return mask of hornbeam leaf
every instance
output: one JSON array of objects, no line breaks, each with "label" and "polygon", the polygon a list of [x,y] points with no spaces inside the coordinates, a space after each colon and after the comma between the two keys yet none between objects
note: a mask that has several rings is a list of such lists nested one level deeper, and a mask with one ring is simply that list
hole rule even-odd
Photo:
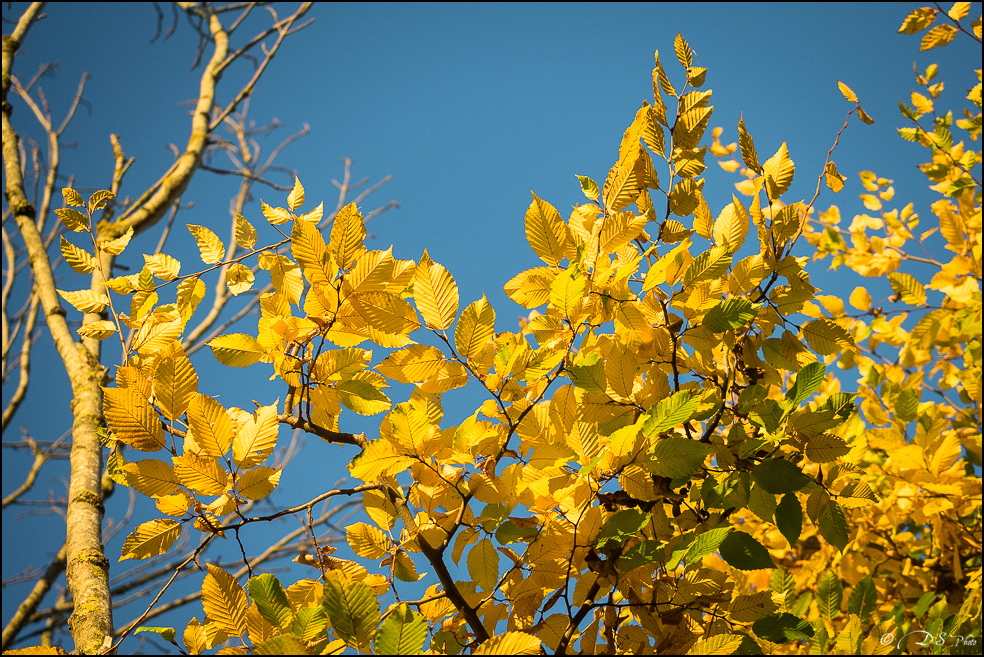
[{"label": "hornbeam leaf", "polygon": [[226,634],[234,637],[243,635],[247,632],[246,617],[248,602],[245,590],[236,580],[233,576],[221,568],[212,564],[208,564],[208,571],[202,589],[202,603],[207,616],[220,629]]},{"label": "hornbeam leaf", "polygon": [[525,217],[525,229],[527,239],[533,249],[540,258],[549,265],[557,266],[563,260],[567,245],[571,238],[570,229],[564,222],[557,210],[549,203],[539,198],[533,192],[533,200],[527,210]]},{"label": "hornbeam leaf", "polygon": [[431,328],[442,330],[450,328],[454,321],[457,313],[459,302],[459,296],[457,287],[451,274],[442,265],[431,261],[425,250],[424,256],[415,271],[414,278],[414,297],[417,307],[425,321]]},{"label": "hornbeam leaf", "polygon": [[237,367],[246,367],[255,363],[267,353],[264,348],[252,335],[239,333],[218,336],[206,344],[212,349],[217,360],[228,366]]},{"label": "hornbeam leaf", "polygon": [[401,603],[381,624],[374,642],[377,654],[384,655],[413,655],[420,654],[428,634],[428,627],[426,618],[421,614],[413,610],[405,603]]},{"label": "hornbeam leaf", "polygon": [[199,249],[202,260],[205,264],[215,264],[222,261],[225,255],[225,248],[220,238],[211,230],[203,226],[188,224],[187,226],[189,230],[195,238]]},{"label": "hornbeam leaf", "polygon": [[293,614],[290,602],[282,585],[274,574],[268,573],[250,578],[247,585],[249,596],[256,605],[261,616],[271,624],[282,629],[290,628]]},{"label": "hornbeam leaf", "polygon": [[744,298],[731,298],[720,302],[707,312],[702,321],[702,326],[712,332],[721,333],[733,329],[738,329],[744,326],[755,317],[762,304],[755,304]]},{"label": "hornbeam leaf", "polygon": [[120,561],[128,559],[144,559],[157,556],[166,552],[174,543],[180,535],[181,526],[178,522],[167,519],[160,519],[142,523],[125,540]]},{"label": "hornbeam leaf", "polygon": [[66,261],[72,268],[76,272],[82,274],[90,273],[98,268],[98,261],[86,251],[70,243],[64,236],[60,236],[60,246],[62,254]]},{"label": "hornbeam leaf", "polygon": [[541,641],[533,635],[517,631],[509,631],[504,634],[490,638],[482,643],[473,651],[472,655],[531,655],[540,654]]},{"label": "hornbeam leaf", "polygon": [[370,653],[370,641],[379,623],[380,614],[376,598],[369,586],[360,582],[354,583],[348,582],[335,571],[331,571],[325,579],[323,605],[327,613],[336,636],[348,645],[364,653]]},{"label": "hornbeam leaf", "polygon": [[774,569],[775,565],[769,552],[760,542],[744,531],[734,531],[728,535],[720,545],[720,553],[725,562],[737,569],[745,571],[764,569]]}]

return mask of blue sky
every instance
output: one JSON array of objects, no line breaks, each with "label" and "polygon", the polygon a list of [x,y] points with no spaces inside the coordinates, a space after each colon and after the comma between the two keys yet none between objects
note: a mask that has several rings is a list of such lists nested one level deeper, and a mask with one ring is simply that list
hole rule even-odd
[{"label": "blue sky", "polygon": [[[463,307],[486,293],[498,313],[497,330],[514,330],[521,309],[506,298],[501,286],[519,271],[541,264],[524,238],[523,217],[533,191],[566,214],[582,197],[575,173],[602,181],[616,157],[620,137],[643,100],[650,99],[653,52],[658,49],[670,79],[679,84],[683,73],[673,55],[673,38],[680,31],[708,72],[705,87],[714,90],[711,126],[723,126],[725,144],[737,140],[737,122],[741,114],[763,161],[786,140],[797,173],[787,199],[811,198],[826,154],[851,105],[837,91],[837,78],[850,85],[876,123],[870,127],[853,120],[833,157],[848,182],[838,199],[825,188],[816,208],[839,204],[846,219],[863,210],[857,171],[868,169],[895,181],[897,208],[911,200],[924,218],[934,197],[917,168],[926,151],[899,139],[894,127],[904,125],[896,106],[915,86],[911,67],[937,62],[947,86],[939,106],[955,108],[975,81],[969,69],[980,64],[979,48],[963,37],[946,48],[918,54],[919,37],[895,34],[912,3],[816,4],[591,4],[427,5],[421,4],[319,4],[309,13],[317,22],[288,40],[253,95],[249,116],[261,125],[276,116],[284,126],[262,144],[265,153],[308,122],[312,133],[289,147],[277,162],[296,171],[307,190],[307,209],[322,199],[332,207],[336,197],[330,179],[342,177],[341,157],[354,159],[353,179],[394,177],[361,207],[365,212],[394,199],[401,205],[370,222],[371,248],[394,248],[395,257],[419,259],[425,248],[456,277]],[[61,171],[84,193],[107,186],[113,166],[108,134],[118,133],[127,155],[137,157],[124,184],[125,193],[136,196],[173,161],[166,144],[185,145],[189,132],[185,100],[196,96],[200,70],[189,71],[198,38],[183,18],[171,39],[150,44],[157,25],[150,4],[57,3],[47,6],[48,17],[33,28],[15,63],[15,74],[26,82],[44,61],[58,61],[58,75],[40,82],[59,122],[84,71],[91,73],[83,106],[66,132]],[[43,400],[37,388],[14,420],[38,440],[53,440],[70,427],[68,381],[46,335],[34,360],[34,383],[52,387]],[[56,516],[21,517],[29,509],[11,508],[3,513],[3,578],[9,578],[30,565],[41,569],[60,544],[64,522]],[[267,404],[284,395],[261,364],[245,371],[222,368],[205,349],[194,356],[203,390],[228,405],[248,407],[250,398]],[[353,452],[312,439],[304,455],[289,466],[277,504],[300,503],[338,480]],[[226,236],[234,181],[200,172],[183,198],[195,206],[179,214],[177,223],[203,224]],[[823,262],[808,269],[822,292],[846,296],[855,285],[869,285],[876,304],[891,291],[852,274],[829,275]],[[714,214],[729,202],[735,180],[709,159],[705,195]],[[44,469],[30,498],[65,495],[67,468],[59,462]],[[184,274],[199,265],[192,237],[182,228],[174,231],[164,251],[182,260]],[[286,195],[260,186],[245,215],[258,227],[261,242],[276,236],[260,216],[258,199],[283,206]],[[446,424],[457,424],[482,398],[467,390],[446,398]],[[4,495],[21,482],[29,456],[4,450]],[[152,231],[132,244],[122,262],[140,269],[140,253],[152,251],[160,231]],[[40,138],[28,108],[14,97],[14,126],[25,137]],[[223,105],[252,70],[242,63],[224,77],[218,97]],[[6,622],[30,584],[4,587],[3,616]],[[376,432],[380,418],[347,415],[343,430]],[[268,22],[259,9],[232,39],[237,44]],[[120,490],[108,505],[108,517],[119,519],[126,509],[126,493]],[[292,522],[253,531],[257,543],[295,526]],[[61,288],[80,289],[85,281],[63,266]],[[117,535],[106,548],[113,562],[129,529]],[[192,604],[171,621],[180,626],[201,608]],[[133,521],[151,518],[152,506],[140,501]],[[137,615],[137,604],[117,612],[118,624]],[[15,3],[6,16],[19,16],[25,3]],[[230,559],[238,549],[230,543],[220,551]],[[3,440],[16,440],[18,428],[12,425]],[[285,16],[295,5],[276,6]],[[408,393],[394,389],[394,403]]]}]

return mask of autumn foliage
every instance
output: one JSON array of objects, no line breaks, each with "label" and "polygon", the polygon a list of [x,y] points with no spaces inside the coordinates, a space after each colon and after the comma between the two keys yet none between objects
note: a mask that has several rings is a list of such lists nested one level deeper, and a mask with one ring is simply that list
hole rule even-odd
[{"label": "autumn foliage", "polygon": [[[531,312],[516,331],[507,330],[486,298],[461,300],[452,273],[425,253],[416,261],[366,247],[363,217],[351,203],[322,232],[323,206],[311,207],[298,180],[283,207],[261,206],[279,240],[262,247],[251,220],[237,216],[234,260],[222,283],[237,295],[268,275],[276,290],[263,296],[256,332],[222,335],[209,343],[216,359],[258,378],[274,370],[284,395],[249,409],[225,407],[198,384],[195,369],[180,347],[183,330],[207,290],[201,271],[181,275],[179,261],[165,254],[146,256],[142,272],[107,280],[107,293],[60,292],[81,312],[110,314],[79,329],[82,336],[120,340],[126,357],[104,399],[110,475],[156,501],[159,517],[140,522],[127,539],[120,559],[142,559],[166,553],[183,531],[199,534],[205,542],[266,519],[236,513],[245,503],[274,493],[283,473],[267,463],[284,424],[332,441],[360,485],[319,496],[361,496],[367,518],[346,529],[356,560],[336,558],[328,548],[302,558],[312,576],[287,583],[266,572],[243,583],[211,564],[201,587],[204,613],[180,629],[151,628],[195,655],[220,645],[258,653],[331,654],[347,649],[382,654],[613,653],[917,652],[927,636],[947,638],[950,650],[979,635],[981,616],[981,274],[980,154],[966,145],[981,138],[980,70],[961,119],[933,105],[942,88],[934,65],[919,75],[899,133],[928,151],[922,169],[938,196],[929,219],[895,200],[892,181],[862,171],[864,213],[844,222],[837,207],[815,208],[822,184],[837,193],[845,181],[831,158],[796,169],[786,142],[767,155],[739,121],[737,144],[704,143],[714,106],[687,42],[678,35],[673,49],[684,74],[670,76],[657,52],[651,102],[644,102],[621,139],[615,163],[602,183],[579,175],[582,198],[565,219],[551,203],[534,195],[525,216],[526,238],[541,262],[504,283],[507,296]],[[844,298],[819,291],[808,273],[821,264],[792,252],[806,242],[818,260],[890,282],[894,295],[879,307],[863,286]],[[712,210],[703,191],[706,150],[741,178],[730,203]],[[62,237],[62,254],[78,273],[94,271],[101,251],[119,255],[130,238],[125,234],[84,247]],[[922,49],[944,45],[959,32],[934,9],[919,9],[905,20],[900,33],[927,31]],[[64,225],[85,236],[108,192],[86,199],[65,188]],[[442,394],[467,384],[485,389],[486,401],[466,418],[444,418]],[[203,226],[188,226],[207,266],[228,261],[222,239]],[[815,197],[795,202],[786,195],[795,173],[819,172]],[[423,598],[389,605],[391,592],[428,571]],[[346,433],[349,413],[380,416],[376,436]],[[949,257],[911,254],[939,231]],[[852,89],[838,83],[853,116],[871,124]],[[928,282],[904,271],[911,260],[935,268]],[[408,399],[392,400],[387,391],[393,381],[414,386]],[[957,3],[948,16],[959,27],[970,3]]]}]

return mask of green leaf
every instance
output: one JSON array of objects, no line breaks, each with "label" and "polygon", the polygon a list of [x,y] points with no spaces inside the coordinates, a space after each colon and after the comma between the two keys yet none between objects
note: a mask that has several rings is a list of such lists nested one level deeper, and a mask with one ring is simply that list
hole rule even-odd
[{"label": "green leaf", "polygon": [[731,531],[729,526],[710,530],[698,535],[688,550],[683,560],[688,564],[699,562],[702,558],[718,550]]},{"label": "green leaf", "polygon": [[650,515],[638,509],[625,509],[614,514],[604,523],[597,537],[596,542],[598,549],[606,549],[606,545],[611,542],[621,545],[638,534],[642,527],[646,525]]},{"label": "green leaf", "polygon": [[755,317],[762,304],[754,304],[745,298],[733,298],[722,301],[713,307],[707,312],[702,321],[702,326],[715,333],[720,333],[745,326],[749,321]]},{"label": "green leaf", "polygon": [[382,655],[409,655],[420,654],[427,636],[428,630],[427,622],[421,614],[411,610],[406,603],[401,603],[383,622],[380,626],[375,641],[376,653]]},{"label": "green leaf", "polygon": [[798,499],[794,493],[788,493],[783,496],[774,513],[775,519],[775,523],[792,548],[798,540],[802,532],[803,518],[802,508]]},{"label": "green leaf", "polygon": [[774,494],[785,494],[800,490],[812,480],[808,475],[804,474],[798,466],[788,461],[781,459],[773,459],[761,463],[754,467],[751,472],[753,479],[765,490]]},{"label": "green leaf", "polygon": [[311,654],[306,645],[293,635],[279,635],[269,639],[254,648],[254,654],[265,655],[307,655]]},{"label": "green leaf", "polygon": [[757,636],[765,640],[775,643],[782,643],[802,639],[808,639],[814,635],[814,629],[807,621],[788,613],[777,613],[754,622],[752,629]]},{"label": "green leaf", "polygon": [[741,531],[736,531],[729,534],[720,545],[720,553],[725,562],[733,567],[743,571],[762,569],[774,569],[775,565],[767,549],[748,533]]},{"label": "green leaf", "polygon": [[355,379],[350,379],[337,383],[335,389],[342,404],[360,415],[372,415],[390,409],[391,401],[383,392],[367,381]]},{"label": "green leaf", "polygon": [[840,607],[843,596],[843,586],[837,574],[833,570],[828,570],[821,576],[817,586],[817,600],[818,606],[821,616],[831,621],[837,617],[840,613]]},{"label": "green leaf", "polygon": [[680,437],[671,437],[659,441],[649,453],[648,468],[653,474],[673,479],[682,478],[689,478],[701,465],[712,449],[707,445]]},{"label": "green leaf", "polygon": [[664,560],[665,549],[664,551],[665,543],[652,539],[647,539],[641,541],[637,544],[624,552],[618,561],[618,566],[621,571],[628,572],[639,567]]},{"label": "green leaf", "polygon": [[847,544],[849,539],[846,519],[842,509],[838,503],[832,500],[825,511],[818,520],[820,532],[824,539],[842,551],[843,551]]},{"label": "green leaf", "polygon": [[322,604],[325,609],[337,637],[345,642],[348,646],[353,647],[362,652],[369,653],[369,642],[379,623],[380,614],[377,600],[371,589],[363,583],[349,583],[338,577],[331,577],[338,571],[330,571],[324,586],[324,595]]},{"label": "green leaf", "polygon": [[320,606],[316,607],[303,607],[297,610],[293,617],[290,626],[291,633],[305,641],[309,641],[313,640],[323,633],[327,626],[328,620],[327,613],[323,607]]},{"label": "green leaf", "polygon": [[870,574],[856,584],[848,599],[848,610],[850,614],[855,614],[860,617],[862,623],[866,623],[869,617],[876,607],[877,601],[877,592],[871,575]]},{"label": "green leaf", "polygon": [[643,433],[647,438],[672,428],[690,419],[701,403],[701,396],[693,391],[687,390],[682,390],[659,402],[655,406],[651,407],[643,424]]},{"label": "green leaf", "polygon": [[579,181],[582,188],[582,190],[586,197],[594,201],[598,200],[600,194],[600,190],[596,182],[588,176],[581,176],[575,174]]},{"label": "green leaf", "polygon": [[163,640],[174,643],[176,635],[174,628],[168,627],[158,627],[142,626],[135,630],[134,634],[142,632],[151,632],[160,635]]},{"label": "green leaf", "polygon": [[282,585],[272,573],[266,573],[250,579],[247,586],[250,597],[257,606],[258,611],[263,618],[276,627],[283,629],[290,627],[293,613],[289,600]]},{"label": "green leaf", "polygon": [[525,538],[533,536],[539,531],[536,527],[530,527],[520,528],[511,520],[506,520],[495,530],[495,536],[498,543],[505,545],[523,540]]},{"label": "green leaf", "polygon": [[826,375],[824,363],[816,362],[805,365],[797,374],[796,379],[793,385],[787,392],[785,396],[786,400],[790,403],[790,409],[794,409],[820,387]]},{"label": "green leaf", "polygon": [[594,351],[581,355],[570,368],[569,372],[571,381],[575,386],[588,392],[599,393],[605,393],[606,387],[604,372],[604,363],[599,352]]}]

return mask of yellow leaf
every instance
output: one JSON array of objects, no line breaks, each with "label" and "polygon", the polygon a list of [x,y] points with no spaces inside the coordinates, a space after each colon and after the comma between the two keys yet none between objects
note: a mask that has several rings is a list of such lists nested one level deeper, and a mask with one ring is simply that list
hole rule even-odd
[{"label": "yellow leaf", "polygon": [[157,508],[160,512],[173,517],[181,517],[192,507],[193,501],[187,492],[183,490],[179,490],[176,494],[159,497],[155,500]]},{"label": "yellow leaf", "polygon": [[752,138],[745,128],[742,115],[740,118],[738,126],[739,134],[739,146],[743,161],[745,165],[752,173],[761,174],[762,172]]},{"label": "yellow leaf", "polygon": [[[363,253],[357,260],[355,264],[344,278],[343,292],[347,294],[368,291],[383,291],[393,293],[402,296],[402,290],[389,289],[396,263],[392,255],[392,247],[386,251],[377,250]],[[326,293],[331,294],[334,288],[329,288]]]},{"label": "yellow leaf", "polygon": [[733,194],[733,202],[724,208],[714,224],[713,235],[715,246],[729,246],[733,252],[737,252],[743,243],[749,227],[749,217],[746,209]]},{"label": "yellow leaf", "polygon": [[390,547],[390,540],[381,530],[365,523],[360,522],[349,526],[346,531],[347,540],[353,551],[360,557],[371,559],[381,559],[387,554]]},{"label": "yellow leaf", "polygon": [[531,634],[517,631],[512,631],[493,637],[483,642],[473,651],[472,655],[531,655],[540,654],[541,641]]},{"label": "yellow leaf", "polygon": [[784,141],[776,154],[767,160],[763,166],[763,173],[766,177],[767,190],[770,199],[775,200],[788,190],[793,178],[795,169],[794,164],[789,156],[786,144]]},{"label": "yellow leaf", "polygon": [[323,202],[309,212],[297,216],[297,220],[299,221],[311,223],[316,225],[323,219]]},{"label": "yellow leaf", "polygon": [[611,213],[617,212],[635,202],[644,186],[647,157],[637,137],[619,161],[610,170],[603,187],[603,197],[607,210]]},{"label": "yellow leaf", "polygon": [[286,209],[277,207],[277,209],[267,204],[261,200],[261,212],[271,225],[277,225],[282,224],[291,219],[291,215]]},{"label": "yellow leaf", "polygon": [[240,263],[235,263],[230,266],[225,275],[225,282],[231,294],[238,295],[251,289],[255,281],[255,276],[249,268]]},{"label": "yellow leaf", "polygon": [[926,33],[923,38],[920,45],[920,52],[939,47],[945,46],[949,44],[957,34],[957,29],[950,25],[936,25]]},{"label": "yellow leaf", "polygon": [[545,267],[538,267],[521,272],[504,285],[505,294],[515,302],[527,308],[535,308],[547,302],[549,298],[551,284],[558,272],[555,268]]},{"label": "yellow leaf", "polygon": [[302,221],[295,221],[293,225],[291,250],[294,258],[301,267],[305,276],[313,286],[330,286],[334,281],[337,273],[337,269],[334,262],[328,254],[328,250],[323,238],[315,224]]},{"label": "yellow leaf", "polygon": [[954,2],[947,14],[952,19],[955,21],[960,21],[968,15],[971,4],[970,2],[958,1],[960,2]]},{"label": "yellow leaf", "polygon": [[689,46],[680,33],[678,33],[675,38],[674,42],[675,54],[682,67],[690,67],[692,64],[692,52]]},{"label": "yellow leaf", "polygon": [[57,290],[58,294],[79,311],[85,313],[101,313],[109,303],[109,298],[105,295],[101,293],[96,293],[91,290],[67,291]]},{"label": "yellow leaf", "polygon": [[165,446],[165,437],[161,423],[156,411],[139,391],[133,388],[104,388],[103,410],[107,423],[117,439],[141,451],[154,452]]},{"label": "yellow leaf", "polygon": [[146,266],[153,275],[162,280],[169,281],[178,277],[180,270],[180,262],[167,254],[161,253],[153,255],[143,255]]},{"label": "yellow leaf", "polygon": [[666,282],[666,277],[667,269],[671,264],[678,263],[678,259],[682,258],[682,253],[690,247],[692,241],[688,238],[675,246],[671,251],[657,261],[649,270],[646,275],[643,286],[643,291],[647,291]]},{"label": "yellow leaf", "polygon": [[287,202],[288,207],[292,212],[297,210],[302,204],[303,206],[305,196],[304,189],[296,175],[295,178],[295,183],[292,190],[288,195]]},{"label": "yellow leaf", "polygon": [[736,295],[744,294],[750,291],[762,281],[769,274],[769,269],[760,253],[745,258],[732,268],[729,278],[729,290],[731,294]]},{"label": "yellow leaf", "polygon": [[350,464],[349,469],[353,476],[364,481],[371,482],[381,476],[394,475],[404,471],[410,467],[416,460],[405,455],[397,453],[393,445],[388,440],[378,439],[370,442],[361,454],[354,458]]},{"label": "yellow leaf", "polygon": [[225,255],[225,248],[219,237],[209,229],[203,226],[188,224],[187,227],[195,238],[199,249],[202,260],[205,264],[215,264],[222,261]]},{"label": "yellow leaf", "polygon": [[532,201],[526,212],[525,219],[525,229],[527,240],[537,255],[549,265],[558,265],[565,256],[565,251],[568,243],[571,238],[569,228],[564,222],[555,208],[549,203],[540,199],[534,192]]},{"label": "yellow leaf", "polygon": [[206,344],[212,349],[217,360],[228,366],[237,367],[246,367],[256,362],[266,354],[266,350],[254,337],[248,334],[229,334],[218,336]]},{"label": "yellow leaf", "polygon": [[872,298],[866,288],[860,287],[856,287],[849,297],[850,304],[856,309],[867,312],[871,307]]},{"label": "yellow leaf", "polygon": [[242,636],[247,631],[246,620],[248,601],[244,588],[237,582],[233,576],[214,564],[208,564],[208,573],[205,578],[202,588],[202,603],[206,614],[223,632],[232,637]]},{"label": "yellow leaf", "polygon": [[155,459],[146,459],[128,463],[122,467],[128,485],[145,495],[156,498],[174,494],[179,490],[179,482],[172,466],[162,461]]},{"label": "yellow leaf", "polygon": [[648,218],[644,215],[636,215],[631,212],[620,212],[606,219],[599,236],[600,252],[606,254],[614,253],[627,244],[640,236],[643,232]]},{"label": "yellow leaf", "polygon": [[687,653],[689,655],[729,655],[734,654],[735,650],[741,645],[745,635],[727,634],[719,634],[708,638],[699,640],[691,647]]},{"label": "yellow leaf", "polygon": [[835,193],[839,193],[844,186],[845,177],[838,172],[834,162],[832,161],[827,163],[825,171],[825,181],[828,187]]},{"label": "yellow leaf", "polygon": [[277,404],[259,407],[254,414],[248,415],[246,420],[239,425],[232,445],[233,453],[233,461],[239,468],[244,469],[250,468],[263,462],[273,450],[276,445],[278,435]]},{"label": "yellow leaf", "polygon": [[224,491],[228,482],[228,474],[213,458],[201,457],[193,453],[187,453],[180,456],[172,457],[175,467],[175,471],[182,484],[188,488],[204,495],[218,495]]},{"label": "yellow leaf", "polygon": [[66,240],[64,236],[60,236],[60,246],[62,254],[66,261],[72,268],[76,272],[82,274],[90,273],[98,268],[98,261],[85,250],[75,246]]},{"label": "yellow leaf", "polygon": [[857,103],[858,101],[856,94],[845,84],[839,80],[837,80],[838,87],[842,94],[848,101]]},{"label": "yellow leaf", "polygon": [[282,468],[273,468],[266,466],[260,466],[242,473],[237,481],[237,489],[242,496],[252,500],[262,499],[268,496],[278,484],[282,473]]},{"label": "yellow leaf", "polygon": [[192,398],[197,391],[198,377],[190,361],[187,357],[179,355],[163,358],[157,363],[153,379],[153,389],[156,402],[164,415],[169,420],[175,420],[185,413]]},{"label": "yellow leaf", "polygon": [[587,278],[572,268],[562,272],[555,278],[551,286],[550,299],[551,305],[558,309],[564,317],[574,320],[585,294]]},{"label": "yellow leaf", "polygon": [[81,326],[76,332],[83,337],[98,340],[104,340],[116,333],[117,329],[116,325],[111,320],[99,320]]},{"label": "yellow leaf", "polygon": [[487,539],[483,539],[470,550],[467,560],[469,573],[475,583],[479,585],[486,592],[491,592],[495,589],[499,576],[499,555],[491,541]]},{"label": "yellow leaf", "polygon": [[406,334],[419,327],[416,314],[412,306],[400,297],[396,295],[381,291],[371,291],[354,294],[346,299],[345,304],[351,305],[360,317],[371,327],[388,334]]},{"label": "yellow leaf", "polygon": [[183,320],[187,322],[196,309],[198,305],[204,297],[206,293],[206,285],[197,276],[181,281],[178,285],[176,293],[176,303]]},{"label": "yellow leaf", "polygon": [[76,210],[68,209],[57,209],[54,211],[65,226],[74,232],[81,232],[89,229],[89,218],[83,213]]},{"label": "yellow leaf", "polygon": [[441,265],[432,261],[426,251],[414,273],[414,299],[421,316],[431,328],[442,330],[450,328],[456,318],[459,302],[458,289],[450,273]]},{"label": "yellow leaf", "polygon": [[148,356],[158,352],[179,338],[184,327],[184,323],[179,315],[173,311],[169,313],[155,311],[142,324],[131,345],[131,349],[138,351],[142,355]]},{"label": "yellow leaf", "polygon": [[822,318],[805,323],[802,328],[806,341],[815,352],[821,355],[827,355],[835,353],[843,349],[855,349],[854,340],[847,331],[829,319]]},{"label": "yellow leaf", "polygon": [[893,290],[899,295],[904,303],[915,306],[921,306],[925,304],[927,299],[924,285],[920,283],[912,275],[901,272],[889,272],[888,278]]},{"label": "yellow leaf", "polygon": [[366,231],[362,217],[353,202],[342,208],[336,215],[332,226],[328,248],[331,255],[334,259],[335,264],[341,268],[346,269],[352,265],[364,249],[363,242],[366,235]]},{"label": "yellow leaf", "polygon": [[106,190],[98,190],[90,196],[88,203],[89,211],[91,215],[95,210],[105,207],[108,202],[116,197],[113,192]]},{"label": "yellow leaf", "polygon": [[713,232],[714,218],[702,194],[697,190],[698,205],[694,210],[694,230],[702,237],[709,240],[713,239]]},{"label": "yellow leaf", "polygon": [[114,255],[120,255],[129,243],[134,234],[134,229],[130,226],[123,235],[116,238],[98,243],[98,250]]},{"label": "yellow leaf", "polygon": [[128,559],[144,559],[157,556],[166,552],[174,543],[180,535],[181,525],[176,521],[165,519],[160,519],[142,523],[125,540],[120,561]]},{"label": "yellow leaf", "polygon": [[377,370],[386,376],[402,383],[419,383],[427,380],[439,373],[443,368],[445,361],[443,354],[436,347],[418,344],[409,346],[392,354],[376,366]]},{"label": "yellow leaf", "polygon": [[67,204],[76,207],[84,207],[84,202],[80,194],[75,190],[71,188],[63,188],[62,191],[63,196]]},{"label": "yellow leaf", "polygon": [[241,214],[237,213],[235,220],[235,238],[237,245],[246,250],[253,250],[257,241],[257,234],[255,229],[251,223]]},{"label": "yellow leaf", "polygon": [[201,393],[197,393],[191,398],[187,411],[189,425],[196,442],[202,450],[202,454],[218,459],[225,455],[234,440],[234,430],[232,421],[224,407],[214,399]]},{"label": "yellow leaf", "polygon": [[469,359],[477,356],[486,343],[492,338],[494,332],[495,312],[483,293],[482,298],[469,305],[462,313],[455,330],[455,343],[459,353]]},{"label": "yellow leaf", "polygon": [[937,10],[927,7],[922,7],[914,10],[908,15],[899,29],[897,33],[910,34],[914,34],[924,29],[930,25],[935,21]]}]

